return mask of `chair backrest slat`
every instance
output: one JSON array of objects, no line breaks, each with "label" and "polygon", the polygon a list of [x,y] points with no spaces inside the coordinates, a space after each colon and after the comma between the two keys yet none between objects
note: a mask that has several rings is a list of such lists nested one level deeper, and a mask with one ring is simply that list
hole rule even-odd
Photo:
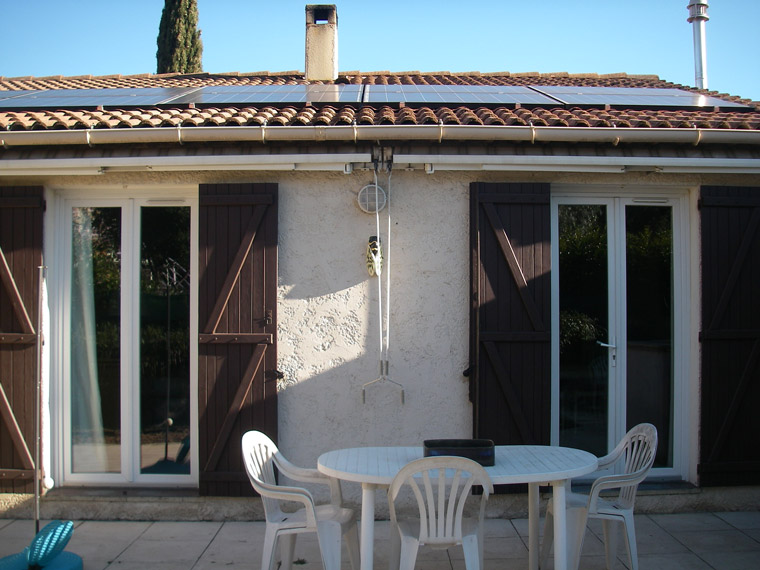
[{"label": "chair backrest slat", "polygon": [[438,456],[420,459],[412,462],[403,468],[394,479],[388,490],[389,504],[392,520],[396,520],[395,501],[401,489],[405,486],[410,486],[417,501],[420,519],[420,543],[435,545],[449,545],[460,544],[462,540],[462,516],[473,485],[477,484],[483,486],[483,493],[481,497],[480,515],[482,519],[486,501],[493,488],[489,476],[482,466],[466,458]]},{"label": "chair backrest slat", "polygon": [[[642,480],[653,464],[655,458],[658,440],[656,428],[651,424],[644,423],[636,426],[627,433],[624,439],[624,448],[623,453],[625,474],[633,474],[641,472]],[[632,509],[640,480],[634,483],[621,487],[617,502],[620,507]]]},{"label": "chair backrest slat", "polygon": [[265,434],[255,431],[245,433],[242,440],[243,456],[247,474],[254,489],[261,497],[267,521],[279,520],[282,516],[282,512],[279,500],[270,496],[267,487],[277,486],[274,455],[279,452],[275,443]]}]

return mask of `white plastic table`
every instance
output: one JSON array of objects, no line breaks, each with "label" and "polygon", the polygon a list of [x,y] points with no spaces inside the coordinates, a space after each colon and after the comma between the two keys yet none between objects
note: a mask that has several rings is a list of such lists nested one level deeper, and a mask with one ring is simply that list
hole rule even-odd
[{"label": "white plastic table", "polygon": [[[538,570],[539,502],[539,484],[551,484],[553,488],[554,514],[554,570],[568,570],[568,529],[566,517],[566,483],[572,478],[587,474],[597,469],[597,457],[587,452],[575,449],[553,446],[495,446],[495,466],[485,467],[494,484],[529,484],[529,570]],[[373,570],[373,556],[375,503],[375,489],[389,486],[396,474],[403,466],[416,459],[423,457],[423,447],[365,447],[334,450],[321,455],[318,460],[318,470],[328,476],[362,484],[361,538],[360,548],[361,560],[361,570]]]}]

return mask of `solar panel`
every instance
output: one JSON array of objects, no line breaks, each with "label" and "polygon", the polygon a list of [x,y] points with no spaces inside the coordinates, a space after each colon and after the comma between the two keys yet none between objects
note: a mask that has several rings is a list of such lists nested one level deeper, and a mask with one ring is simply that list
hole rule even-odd
[{"label": "solar panel", "polygon": [[604,87],[543,86],[536,85],[533,89],[562,101],[565,105],[598,106],[609,105],[615,107],[653,107],[704,108],[719,107],[735,109],[749,109],[746,105],[679,89]]},{"label": "solar panel", "polygon": [[308,103],[337,103],[360,102],[362,86],[354,84],[346,85],[342,84],[334,85],[314,85],[297,84],[293,85],[259,85],[215,86],[203,87],[192,93],[171,101],[178,104],[193,103],[200,105],[217,104],[245,104],[252,103],[259,104]]},{"label": "solar panel", "polygon": [[559,102],[550,96],[542,94],[523,86],[482,86],[460,85],[366,85],[362,101],[368,103],[400,103],[455,104],[492,104],[513,105],[517,104],[532,105],[555,105]]},{"label": "solar panel", "polygon": [[315,85],[295,84],[291,85],[236,85],[172,88],[136,88],[0,91],[0,109],[27,109],[122,108],[167,105],[260,105],[348,103],[388,104],[467,105],[547,106],[554,107],[571,106],[633,108],[662,108],[697,109],[719,107],[731,110],[753,110],[750,106],[679,89],[559,86],[409,85],[373,85],[339,84]]},{"label": "solar panel", "polygon": [[165,104],[172,101],[182,95],[192,92],[196,88],[114,88],[110,89],[69,89],[38,91],[29,91],[20,96],[0,100],[0,107],[47,108],[66,108],[123,107],[146,106]]},{"label": "solar panel", "polygon": [[25,96],[36,93],[41,92],[38,90],[20,90],[16,91],[0,91],[0,107],[3,107],[4,102],[17,100]]}]

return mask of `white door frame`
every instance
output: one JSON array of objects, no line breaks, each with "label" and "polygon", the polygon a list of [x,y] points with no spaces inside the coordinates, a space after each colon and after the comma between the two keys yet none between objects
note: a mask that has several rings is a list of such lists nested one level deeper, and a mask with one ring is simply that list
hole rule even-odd
[{"label": "white door frame", "polygon": [[[636,186],[595,186],[553,185],[551,199],[551,234],[552,266],[558,269],[558,204],[604,204],[608,206],[608,228],[619,228],[608,232],[608,253],[611,262],[608,266],[608,284],[618,290],[614,306],[610,306],[610,335],[616,334],[609,344],[625,347],[626,314],[625,287],[625,241],[618,236],[624,236],[625,205],[670,205],[673,212],[673,289],[674,293],[673,348],[674,368],[672,408],[673,442],[672,467],[652,469],[652,478],[679,479],[690,478],[689,455],[693,445],[689,405],[694,384],[689,381],[691,368],[691,323],[692,293],[690,285],[692,250],[690,244],[689,189],[681,187],[672,188]],[[551,272],[552,300],[552,364],[551,443],[559,445],[559,272],[555,269]],[[624,382],[611,380],[609,388],[608,449],[612,449],[625,432],[626,395]],[[616,366],[618,378],[624,378],[626,367],[626,351],[618,348]]]},{"label": "white door frame", "polygon": [[[65,188],[55,190],[53,208],[55,223],[51,229],[55,238],[50,245],[48,291],[52,312],[51,341],[51,423],[58,427],[58,436],[50,439],[54,450],[53,473],[59,485],[96,485],[197,487],[199,474],[198,455],[197,342],[190,342],[190,475],[172,475],[141,474],[139,463],[139,388],[130,357],[121,358],[121,377],[127,380],[121,384],[121,471],[117,473],[73,473],[71,467],[71,406],[69,346],[71,341],[69,333],[71,282],[71,237],[72,207],[121,207],[124,226],[138,231],[122,231],[122,283],[134,283],[139,276],[139,214],[142,206],[190,206],[190,340],[198,338],[197,308],[198,298],[198,206],[197,187],[132,187],[127,197],[117,198],[120,189],[104,187],[97,190]],[[136,321],[122,321],[121,351],[123,355],[135,354],[139,343]],[[139,291],[131,287],[121,293],[121,314],[125,316],[139,314]]]}]

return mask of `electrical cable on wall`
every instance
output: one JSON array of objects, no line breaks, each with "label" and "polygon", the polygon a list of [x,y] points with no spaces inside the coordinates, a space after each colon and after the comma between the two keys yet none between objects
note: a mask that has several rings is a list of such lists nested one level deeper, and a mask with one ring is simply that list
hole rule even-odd
[{"label": "electrical cable on wall", "polygon": [[[401,388],[401,404],[405,403],[405,393],[403,385],[391,379],[389,373],[390,317],[390,302],[391,282],[390,278],[391,232],[391,189],[392,163],[387,163],[388,172],[387,195],[384,203],[387,208],[387,226],[384,251],[380,227],[380,194],[382,190],[378,187],[377,174],[378,167],[376,162],[374,171],[375,215],[375,236],[370,236],[367,248],[367,264],[369,275],[377,277],[378,283],[378,309],[380,352],[380,375],[372,381],[365,383],[362,387],[362,402],[366,403],[366,387],[378,382],[388,382]],[[382,274],[385,270],[385,311],[383,311],[383,293]]]}]

